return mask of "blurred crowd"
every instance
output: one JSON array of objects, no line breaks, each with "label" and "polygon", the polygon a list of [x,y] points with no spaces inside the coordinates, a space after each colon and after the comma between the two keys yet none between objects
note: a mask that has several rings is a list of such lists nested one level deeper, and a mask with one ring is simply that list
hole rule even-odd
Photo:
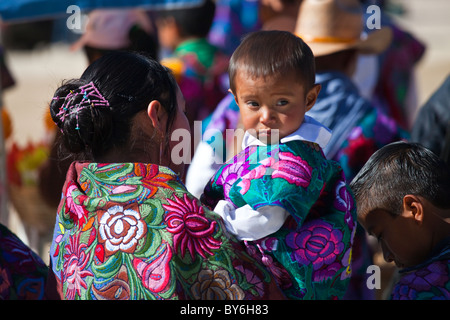
[{"label": "blurred crowd", "polygon": [[[256,30],[283,30],[297,34],[311,47],[316,58],[316,82],[321,84],[322,88],[316,104],[308,114],[331,129],[334,137],[324,151],[327,158],[340,162],[348,183],[352,180],[374,152],[391,142],[404,140],[421,143],[446,161],[450,161],[450,78],[446,80],[425,105],[419,105],[414,71],[426,52],[426,46],[410,32],[401,28],[390,15],[396,9],[386,0],[361,0],[363,22],[378,18],[380,28],[372,29],[368,23],[359,24],[354,30],[364,41],[357,45],[349,45],[344,38],[336,39],[336,32],[319,13],[313,15],[314,6],[309,7],[301,0],[207,0],[198,8],[183,8],[167,10],[115,9],[95,10],[88,12],[82,35],[73,34],[56,21],[30,23],[27,29],[23,26],[16,26],[4,31],[4,48],[0,48],[1,89],[5,91],[14,86],[15,82],[4,58],[4,49],[32,49],[40,42],[53,42],[56,37],[71,43],[70,50],[83,50],[89,65],[110,51],[125,50],[143,52],[171,69],[186,100],[186,113],[193,135],[198,134],[199,140],[192,139],[187,172],[183,179],[187,188],[194,196],[199,197],[208,181],[220,164],[239,151],[239,143],[226,141],[222,150],[211,151],[211,132],[222,134],[225,141],[225,130],[242,128],[242,124],[236,103],[229,92],[228,63],[231,55],[240,43],[243,36]],[[22,147],[14,143],[6,144],[11,135],[11,120],[5,108],[2,108],[3,146],[6,156],[2,159],[4,171],[0,172],[1,188],[9,194],[8,199],[1,194],[2,210],[9,210],[6,202],[10,201],[24,223],[30,235],[36,232],[42,241],[48,241],[53,233],[55,213],[59,202],[67,168],[74,159],[60,159],[54,144],[61,134],[49,117],[44,117],[49,134],[43,143]],[[360,228],[356,231],[353,255],[353,277],[346,299],[385,299],[392,280],[396,275],[396,267],[382,261],[379,245],[368,239],[364,230]],[[374,264],[382,266],[385,294],[367,289],[367,267]],[[41,242],[37,252],[45,262],[48,253]],[[381,9],[380,14],[366,9],[373,4]],[[334,46],[324,46],[328,41]]]}]

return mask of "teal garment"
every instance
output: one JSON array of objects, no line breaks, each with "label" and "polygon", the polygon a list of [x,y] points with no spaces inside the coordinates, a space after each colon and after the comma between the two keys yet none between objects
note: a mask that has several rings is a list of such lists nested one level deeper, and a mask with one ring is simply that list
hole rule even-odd
[{"label": "teal garment", "polygon": [[347,289],[351,273],[351,257],[353,239],[356,228],[356,213],[353,196],[347,184],[342,170],[337,162],[326,159],[321,149],[316,144],[299,141],[291,141],[283,144],[268,146],[249,146],[221,167],[207,185],[201,198],[202,202],[213,209],[219,200],[225,200],[231,203],[237,208],[248,204],[255,210],[268,205],[281,207],[290,213],[286,222],[277,232],[256,241],[246,243],[248,251],[256,258],[260,259],[270,270],[287,297],[294,299],[339,299],[343,297]]}]

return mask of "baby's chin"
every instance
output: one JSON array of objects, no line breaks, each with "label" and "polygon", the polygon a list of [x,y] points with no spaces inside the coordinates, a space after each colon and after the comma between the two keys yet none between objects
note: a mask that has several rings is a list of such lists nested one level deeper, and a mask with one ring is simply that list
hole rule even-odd
[{"label": "baby's chin", "polygon": [[259,130],[257,134],[257,139],[266,144],[278,144],[281,138],[282,140],[283,136],[280,136],[280,133],[278,129],[275,129],[271,130]]}]

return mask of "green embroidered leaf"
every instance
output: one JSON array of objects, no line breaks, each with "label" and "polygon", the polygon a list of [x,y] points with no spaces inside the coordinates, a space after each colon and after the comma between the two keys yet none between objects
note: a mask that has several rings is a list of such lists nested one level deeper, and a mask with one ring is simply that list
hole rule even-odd
[{"label": "green embroidered leaf", "polygon": [[123,178],[123,177],[132,172],[133,172],[134,168],[133,164],[127,163],[122,163],[120,164],[110,164],[105,166],[99,167],[92,171],[96,176],[97,180],[108,182],[112,181],[116,181]]},{"label": "green embroidered leaf", "polygon": [[124,253],[119,251],[107,258],[104,263],[100,265],[92,264],[92,272],[97,276],[95,277],[106,278],[113,277],[119,270],[121,266],[123,263],[123,257]]},{"label": "green embroidered leaf", "polygon": [[[193,261],[189,258],[190,259],[186,259],[186,255],[184,259],[183,259],[178,255],[174,255],[171,262],[171,266],[173,266],[173,268],[174,272],[178,273],[184,279],[188,281],[191,280],[189,281],[193,281],[196,279],[191,279],[193,277],[195,278],[198,272],[200,272],[203,260],[198,258],[197,259]],[[187,260],[188,261],[183,261],[183,260]]]},{"label": "green embroidered leaf", "polygon": [[162,241],[160,233],[156,230],[152,230],[149,232],[147,232],[147,235],[141,239],[137,247],[136,246],[135,256],[138,257],[144,258],[148,257],[153,256],[153,255],[161,244]]}]

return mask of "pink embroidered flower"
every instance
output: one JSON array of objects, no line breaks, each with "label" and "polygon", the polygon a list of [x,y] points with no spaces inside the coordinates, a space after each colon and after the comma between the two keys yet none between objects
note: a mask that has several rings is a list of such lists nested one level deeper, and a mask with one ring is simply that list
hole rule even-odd
[{"label": "pink embroidered flower", "polygon": [[301,264],[307,265],[312,263],[314,270],[318,270],[324,266],[328,266],[337,260],[338,257],[346,247],[342,241],[343,235],[341,231],[337,229],[333,229],[333,225],[321,220],[313,220],[306,224],[297,232],[292,232],[287,236],[286,241],[289,247],[293,248],[292,258]]},{"label": "pink embroidered flower", "polygon": [[94,276],[89,270],[84,270],[89,261],[89,254],[86,254],[85,251],[87,247],[86,244],[79,243],[79,234],[78,236],[69,238],[69,243],[65,247],[63,270],[64,281],[67,285],[66,298],[70,300],[74,300],[77,293],[81,297],[81,287],[87,289],[86,282],[82,279],[88,276]]},{"label": "pink embroidered flower", "polygon": [[135,250],[139,240],[144,237],[147,232],[147,225],[142,219],[139,212],[137,210],[129,209],[125,209],[121,206],[117,205],[110,208],[102,214],[99,220],[99,241],[105,244],[105,247],[107,255],[111,255],[120,250],[121,251],[131,253]]},{"label": "pink embroidered flower", "polygon": [[247,173],[238,184],[241,188],[240,193],[244,195],[249,189],[252,180],[258,179],[267,174],[272,176],[272,178],[281,178],[286,180],[290,183],[302,187],[306,187],[310,184],[312,168],[308,164],[307,162],[289,152],[278,152],[277,160],[273,157],[269,157],[261,161],[259,166]]},{"label": "pink embroidered flower", "polygon": [[312,168],[300,157],[288,152],[279,152],[278,156],[280,160],[271,166],[274,170],[272,174],[273,179],[278,177],[286,179],[290,183],[297,185],[297,186],[306,187],[310,184]]},{"label": "pink embroidered flower", "polygon": [[[76,203],[75,202],[74,196],[74,192],[78,190],[77,186],[73,183],[71,182],[68,186],[66,190],[66,209],[69,213],[71,218],[80,226],[84,225],[86,221],[87,215],[87,211],[83,206]],[[85,195],[81,195],[82,199],[87,197]]]},{"label": "pink embroidered flower", "polygon": [[162,292],[166,288],[169,283],[171,275],[170,265],[169,263],[172,257],[172,252],[170,247],[164,240],[161,245],[153,256],[146,260],[142,260],[136,257],[133,261],[133,265],[142,281],[143,285],[147,288],[152,292],[157,293]]},{"label": "pink embroidered flower", "polygon": [[169,205],[162,205],[167,212],[165,219],[167,226],[167,230],[174,234],[174,248],[177,253],[180,249],[183,258],[187,248],[194,259],[196,253],[200,254],[204,258],[206,253],[213,255],[211,250],[220,249],[221,241],[213,237],[217,222],[208,220],[204,215],[204,211],[203,207],[198,205],[198,202],[195,198],[191,200],[184,193],[184,199],[174,197],[175,201],[168,199]]}]

